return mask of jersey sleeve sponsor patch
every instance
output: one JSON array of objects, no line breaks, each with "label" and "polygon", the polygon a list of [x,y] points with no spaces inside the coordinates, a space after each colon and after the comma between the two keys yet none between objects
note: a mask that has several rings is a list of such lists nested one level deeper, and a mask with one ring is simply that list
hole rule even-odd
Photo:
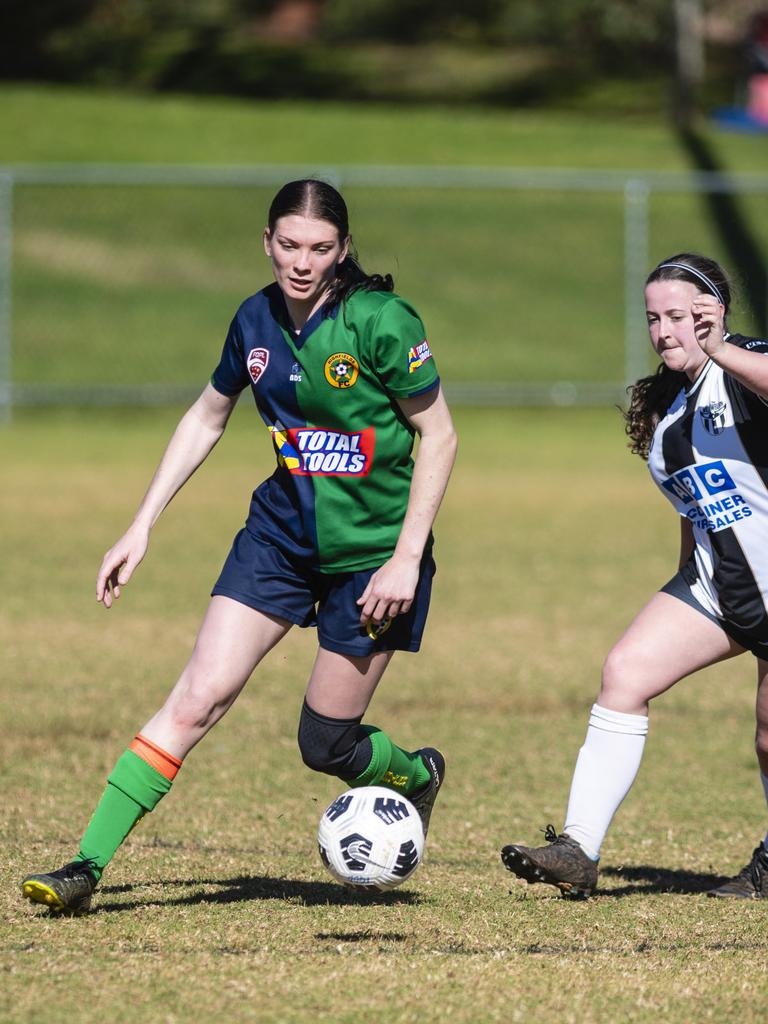
[{"label": "jersey sleeve sponsor patch", "polygon": [[392,295],[379,309],[368,333],[369,357],[377,376],[389,395],[398,398],[406,398],[416,393],[427,390],[438,381],[437,368],[429,345],[426,339],[426,331],[423,323],[414,309],[398,296]]},{"label": "jersey sleeve sponsor patch", "polygon": [[409,374],[413,373],[422,366],[428,360],[433,357],[426,338],[416,345],[410,348],[408,352],[408,370]]},{"label": "jersey sleeve sponsor patch", "polygon": [[375,428],[369,427],[357,432],[344,432],[316,427],[284,428],[279,424],[269,427],[278,455],[279,462],[295,475],[365,477],[370,472],[375,448]]}]

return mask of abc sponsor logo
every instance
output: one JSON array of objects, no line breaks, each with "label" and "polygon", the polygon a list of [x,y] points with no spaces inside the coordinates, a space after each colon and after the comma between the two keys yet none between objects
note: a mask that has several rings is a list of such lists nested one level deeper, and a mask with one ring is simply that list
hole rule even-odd
[{"label": "abc sponsor logo", "polygon": [[662,486],[684,504],[704,499],[722,492],[736,489],[736,485],[721,460],[717,460],[709,463],[688,467],[672,475],[663,482]]},{"label": "abc sponsor logo", "polygon": [[688,467],[663,481],[662,486],[687,507],[685,514],[695,528],[712,533],[732,527],[737,522],[750,518],[753,513],[744,497],[736,491],[736,485],[720,460],[709,463]]}]

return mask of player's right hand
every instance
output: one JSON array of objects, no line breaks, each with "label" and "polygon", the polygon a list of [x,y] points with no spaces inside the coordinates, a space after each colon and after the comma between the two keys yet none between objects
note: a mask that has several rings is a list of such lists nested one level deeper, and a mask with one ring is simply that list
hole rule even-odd
[{"label": "player's right hand", "polygon": [[149,530],[134,523],[123,536],[104,556],[96,581],[96,599],[108,609],[112,607],[113,599],[120,598],[120,587],[128,583],[135,569],[143,559],[149,543]]}]

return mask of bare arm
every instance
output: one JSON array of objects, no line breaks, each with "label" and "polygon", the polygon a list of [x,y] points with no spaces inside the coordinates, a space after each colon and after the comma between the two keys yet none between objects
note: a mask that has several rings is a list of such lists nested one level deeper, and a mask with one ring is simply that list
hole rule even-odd
[{"label": "bare arm", "polygon": [[743,349],[726,341],[724,337],[723,308],[714,296],[702,292],[693,302],[692,311],[696,322],[695,329],[697,341],[704,352],[725,371],[761,398],[768,401],[768,360],[765,353]]},{"label": "bare arm", "polygon": [[392,556],[371,578],[365,590],[357,602],[361,609],[361,623],[371,618],[377,621],[409,611],[415,593],[421,559],[455,460],[457,441],[455,429],[440,387],[424,395],[398,401],[399,406],[420,437],[406,512],[395,550]]},{"label": "bare arm", "polygon": [[146,553],[150,532],[163,510],[209,454],[222,435],[238,397],[225,397],[208,384],[200,396],[181,419],[169,443],[129,529],[104,556],[96,581],[96,598],[108,609],[120,595],[120,586],[126,584]]}]

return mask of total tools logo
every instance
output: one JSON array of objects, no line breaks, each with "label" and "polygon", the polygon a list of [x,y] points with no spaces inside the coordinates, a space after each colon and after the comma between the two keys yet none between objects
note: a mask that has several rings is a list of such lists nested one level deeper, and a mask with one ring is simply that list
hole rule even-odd
[{"label": "total tools logo", "polygon": [[373,427],[350,433],[314,427],[296,428],[285,428],[279,424],[269,427],[280,461],[294,475],[365,477],[370,472],[375,448],[375,431]]}]

